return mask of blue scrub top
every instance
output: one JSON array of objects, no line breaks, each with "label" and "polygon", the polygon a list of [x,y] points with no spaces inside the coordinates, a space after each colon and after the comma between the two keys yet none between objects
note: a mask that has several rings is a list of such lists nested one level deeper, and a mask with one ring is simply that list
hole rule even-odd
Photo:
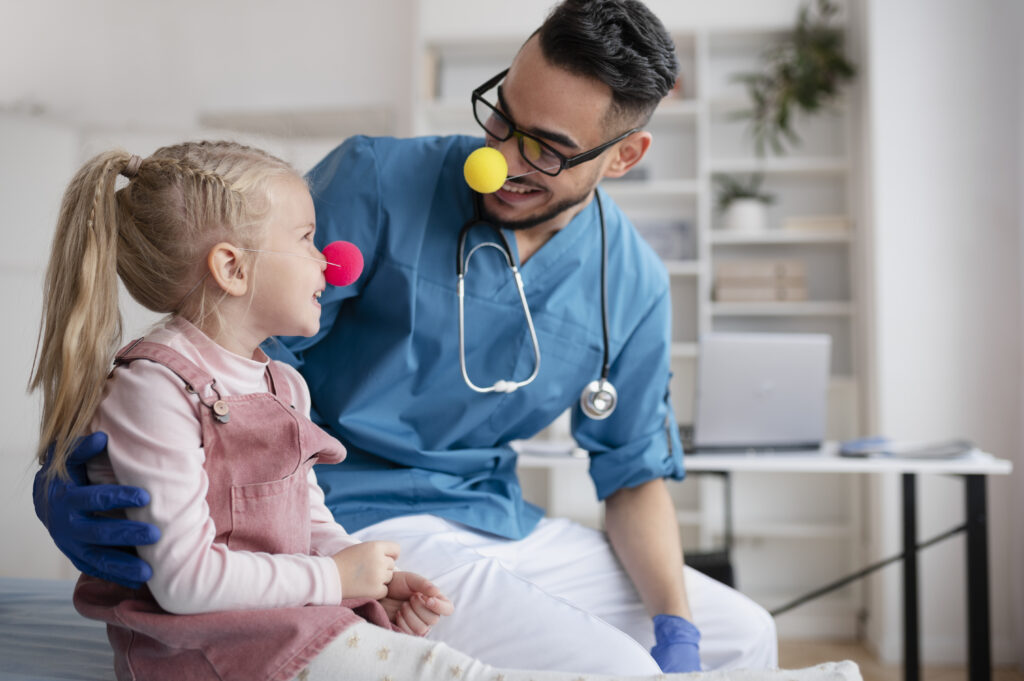
[{"label": "blue scrub top", "polygon": [[[477,394],[464,383],[459,366],[456,255],[458,233],[473,212],[472,194],[461,175],[465,157],[483,141],[465,136],[404,139],[355,137],[333,151],[307,175],[316,209],[318,247],[340,238],[355,243],[365,256],[365,271],[352,287],[329,287],[322,298],[321,328],[317,336],[273,339],[264,346],[269,355],[296,365],[310,386],[315,420],[348,447],[348,459],[340,465],[318,467],[317,475],[334,516],[351,531],[396,516],[427,512],[511,539],[527,536],[544,512],[522,498],[509,441],[534,435],[572,406],[572,429],[578,444],[591,453],[590,470],[599,498],[658,477],[683,478],[682,451],[669,399],[670,297],[666,269],[610,198],[602,194],[608,238],[608,299],[611,369],[609,377],[619,393],[619,406],[610,418],[597,422],[582,415],[578,403],[582,387],[600,376],[602,357],[600,282],[601,238],[597,204],[593,201],[530,258],[521,271],[541,351],[541,369],[535,382],[510,394]],[[487,386],[500,379],[524,379],[533,370],[534,354],[513,277],[499,250],[484,247],[473,256],[466,277],[465,323],[467,372],[476,385]],[[472,229],[466,247],[497,237],[488,225]],[[515,236],[505,232],[514,252]]]}]

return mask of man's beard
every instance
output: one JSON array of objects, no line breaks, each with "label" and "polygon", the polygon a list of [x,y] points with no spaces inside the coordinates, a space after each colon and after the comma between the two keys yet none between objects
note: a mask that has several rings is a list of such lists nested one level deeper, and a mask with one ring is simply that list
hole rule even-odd
[{"label": "man's beard", "polygon": [[488,210],[485,202],[481,202],[482,216],[487,222],[497,227],[514,231],[519,230],[526,230],[546,222],[587,200],[593,190],[592,186],[578,196],[565,199],[557,203],[539,215],[521,220],[501,220],[495,216]]}]

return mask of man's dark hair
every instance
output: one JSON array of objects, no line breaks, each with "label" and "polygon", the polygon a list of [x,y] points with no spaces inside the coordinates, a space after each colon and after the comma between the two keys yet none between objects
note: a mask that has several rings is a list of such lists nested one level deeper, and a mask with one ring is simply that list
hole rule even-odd
[{"label": "man's dark hair", "polygon": [[536,33],[543,53],[551,63],[574,74],[596,79],[611,87],[614,102],[609,113],[611,117],[629,121],[629,125],[641,126],[646,124],[657,105],[674,85],[679,70],[673,42],[660,20],[639,0],[566,0],[554,8]]}]

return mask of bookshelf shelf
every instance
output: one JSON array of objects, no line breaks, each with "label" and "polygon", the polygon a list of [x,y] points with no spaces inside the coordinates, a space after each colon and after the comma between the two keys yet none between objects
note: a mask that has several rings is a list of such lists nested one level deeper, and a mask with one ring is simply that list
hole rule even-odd
[{"label": "bookshelf shelf", "polygon": [[666,260],[664,263],[669,275],[673,277],[691,277],[700,276],[704,269],[703,264],[695,260]]},{"label": "bookshelf shelf", "polygon": [[715,246],[781,245],[816,244],[849,244],[853,238],[849,231],[831,230],[797,230],[777,229],[754,234],[746,233],[734,233],[719,229],[711,232],[711,244]]},{"label": "bookshelf shelf", "polygon": [[696,343],[677,342],[672,343],[670,352],[673,358],[696,358],[698,353],[698,346]]},{"label": "bookshelf shelf", "polygon": [[853,311],[853,306],[850,302],[806,301],[798,302],[717,302],[712,304],[712,315],[722,317],[844,317],[851,315]]},{"label": "bookshelf shelf", "polygon": [[816,157],[794,158],[728,158],[712,161],[711,172],[715,174],[775,174],[808,175],[823,174],[828,175],[845,174],[849,169],[849,162],[844,158]]},{"label": "bookshelf shelf", "polygon": [[622,179],[613,181],[606,181],[602,186],[613,198],[626,200],[663,197],[682,196],[697,197],[700,193],[700,184],[695,180],[660,180],[642,181]]}]

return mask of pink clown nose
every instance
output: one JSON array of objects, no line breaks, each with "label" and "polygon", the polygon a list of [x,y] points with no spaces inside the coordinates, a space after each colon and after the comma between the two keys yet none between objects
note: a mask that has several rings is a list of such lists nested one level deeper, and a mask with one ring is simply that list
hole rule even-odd
[{"label": "pink clown nose", "polygon": [[324,274],[327,283],[339,287],[348,286],[357,280],[361,274],[364,264],[363,257],[359,249],[352,243],[340,240],[328,244],[323,248],[322,252],[328,264]]}]

